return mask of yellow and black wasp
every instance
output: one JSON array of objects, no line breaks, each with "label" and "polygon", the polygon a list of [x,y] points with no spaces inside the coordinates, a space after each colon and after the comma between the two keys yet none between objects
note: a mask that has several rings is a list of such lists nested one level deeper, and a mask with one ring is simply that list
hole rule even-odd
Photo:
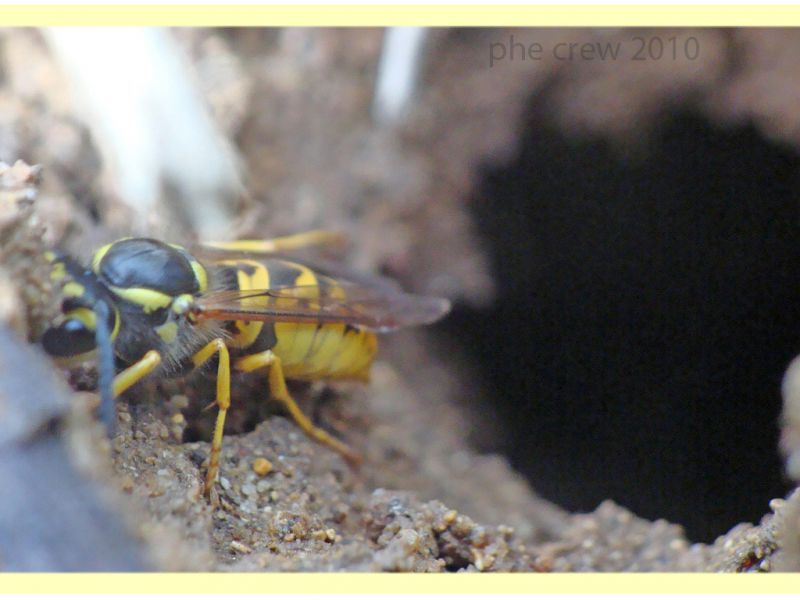
[{"label": "yellow and black wasp", "polygon": [[148,238],[125,238],[97,249],[88,268],[64,253],[49,252],[53,277],[62,290],[61,314],[42,336],[42,348],[64,365],[95,358],[98,363],[101,416],[111,430],[116,420],[115,398],[147,375],[180,376],[217,358],[216,402],[218,409],[204,491],[209,494],[217,478],[225,419],[230,403],[231,369],[243,372],[266,371],[271,397],[280,402],[305,434],[339,452],[350,461],[358,461],[358,455],[343,443],[318,427],[300,410],[287,389],[286,380],[367,379],[377,348],[376,333],[436,321],[450,309],[448,300],[407,294],[385,278],[357,275],[319,261],[313,266],[289,258],[292,251],[342,241],[335,232],[314,231],[267,241],[243,241],[208,244],[191,253],[183,247]]}]

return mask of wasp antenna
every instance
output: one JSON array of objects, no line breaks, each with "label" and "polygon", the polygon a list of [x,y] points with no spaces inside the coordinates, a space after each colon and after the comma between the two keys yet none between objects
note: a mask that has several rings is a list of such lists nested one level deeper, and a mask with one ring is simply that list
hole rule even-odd
[{"label": "wasp antenna", "polygon": [[115,370],[113,346],[108,324],[110,314],[108,306],[104,301],[98,301],[93,307],[96,317],[96,324],[95,335],[98,354],[98,386],[101,400],[99,409],[100,417],[105,425],[109,437],[113,436],[116,426],[116,406],[113,391],[113,383]]}]

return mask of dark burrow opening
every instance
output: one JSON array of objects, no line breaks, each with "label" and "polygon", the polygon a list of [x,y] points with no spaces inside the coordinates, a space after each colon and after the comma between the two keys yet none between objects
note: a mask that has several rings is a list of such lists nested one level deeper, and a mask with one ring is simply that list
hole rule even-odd
[{"label": "dark burrow opening", "polygon": [[777,448],[781,377],[787,364],[800,350],[800,160],[795,152],[764,140],[754,128],[718,129],[698,117],[683,114],[664,125],[644,156],[637,160],[623,160],[604,141],[567,140],[545,124],[529,125],[514,164],[486,170],[471,206],[490,255],[500,295],[488,311],[459,307],[438,329],[470,353],[490,392],[488,401],[495,403],[504,433],[494,449],[504,452],[541,495],[572,511],[591,511],[607,497],[648,519],[664,518],[684,526],[691,541],[711,541],[741,521],[757,522],[768,510],[768,501],[789,491]]}]

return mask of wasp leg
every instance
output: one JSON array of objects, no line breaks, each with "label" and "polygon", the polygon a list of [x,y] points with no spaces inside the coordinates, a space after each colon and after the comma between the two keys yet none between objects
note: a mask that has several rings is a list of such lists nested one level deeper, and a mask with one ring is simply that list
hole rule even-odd
[{"label": "wasp leg", "polygon": [[268,373],[271,397],[283,404],[292,418],[308,437],[329,447],[341,455],[354,466],[358,466],[363,461],[362,456],[342,442],[332,436],[322,429],[314,426],[310,419],[303,413],[288,391],[280,359],[270,350],[243,357],[236,361],[235,368],[240,371],[248,373],[263,368],[268,368]]},{"label": "wasp leg", "polygon": [[311,246],[344,246],[347,242],[347,237],[340,233],[326,230],[314,230],[306,232],[267,240],[243,240],[224,242],[204,242],[204,246],[223,250],[264,253],[283,252],[300,249]]},{"label": "wasp leg", "polygon": [[216,401],[218,411],[209,459],[209,464],[204,489],[205,495],[209,496],[218,475],[224,427],[227,411],[230,405],[230,362],[228,349],[221,337],[211,341],[191,358],[196,369],[209,360],[215,354],[219,355],[217,378]]},{"label": "wasp leg", "polygon": [[118,374],[114,379],[112,388],[114,397],[117,397],[154,370],[161,362],[161,356],[157,351],[149,351],[138,361]]}]

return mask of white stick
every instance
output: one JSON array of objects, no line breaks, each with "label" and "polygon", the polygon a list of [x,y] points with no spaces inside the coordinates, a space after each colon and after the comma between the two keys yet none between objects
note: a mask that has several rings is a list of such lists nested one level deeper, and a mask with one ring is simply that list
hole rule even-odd
[{"label": "white stick", "polygon": [[241,187],[234,153],[228,142],[221,136],[189,75],[189,70],[181,51],[167,30],[152,28],[59,28],[45,29],[47,40],[73,83],[82,110],[81,114],[98,146],[115,191],[139,216],[140,222],[134,225],[144,228],[162,194],[162,183],[169,183],[177,192],[176,197],[200,234],[205,237],[222,237],[228,224],[228,201]]},{"label": "white stick", "polygon": [[397,123],[406,116],[415,91],[427,29],[419,27],[394,27],[386,29],[375,89],[373,104],[373,117],[378,123],[392,125]]}]

